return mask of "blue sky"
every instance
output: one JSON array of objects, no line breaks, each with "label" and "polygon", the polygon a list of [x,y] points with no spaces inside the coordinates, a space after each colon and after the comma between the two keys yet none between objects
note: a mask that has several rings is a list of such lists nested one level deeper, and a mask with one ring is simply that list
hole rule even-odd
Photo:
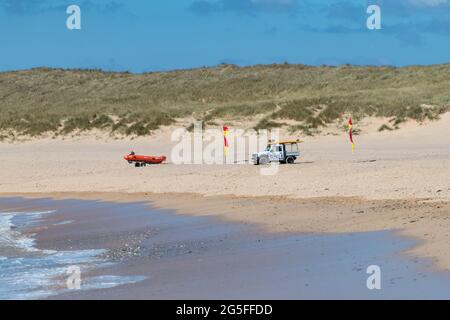
[{"label": "blue sky", "polygon": [[[0,0],[0,70],[16,70],[42,66],[72,68],[99,68],[115,71],[143,72],[216,65],[224,62],[242,65],[280,63],[286,62],[316,65],[327,64],[402,65],[450,63],[450,0],[209,0]],[[66,27],[66,7],[72,4],[80,5],[82,13],[82,29],[69,31]],[[378,4],[382,11],[382,30],[368,30],[366,26],[368,4]]]}]

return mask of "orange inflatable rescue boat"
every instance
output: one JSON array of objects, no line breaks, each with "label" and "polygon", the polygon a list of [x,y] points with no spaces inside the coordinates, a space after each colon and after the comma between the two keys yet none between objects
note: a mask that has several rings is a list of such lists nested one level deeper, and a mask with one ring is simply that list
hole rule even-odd
[{"label": "orange inflatable rescue boat", "polygon": [[139,167],[148,165],[153,164],[160,164],[166,160],[166,156],[151,156],[137,155],[133,152],[131,152],[131,153],[125,156],[124,155],[124,159],[129,162],[127,163],[133,164],[134,162],[135,167]]}]

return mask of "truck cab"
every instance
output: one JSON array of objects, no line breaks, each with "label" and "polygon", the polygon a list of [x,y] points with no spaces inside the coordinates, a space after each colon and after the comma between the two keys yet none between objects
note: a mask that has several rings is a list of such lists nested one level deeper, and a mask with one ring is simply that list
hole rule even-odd
[{"label": "truck cab", "polygon": [[299,140],[294,141],[269,142],[269,143],[264,151],[257,153],[252,155],[252,160],[255,165],[264,165],[273,162],[278,162],[284,164],[286,163],[291,164],[295,163],[295,161],[300,155],[299,147],[298,144],[302,142]]}]

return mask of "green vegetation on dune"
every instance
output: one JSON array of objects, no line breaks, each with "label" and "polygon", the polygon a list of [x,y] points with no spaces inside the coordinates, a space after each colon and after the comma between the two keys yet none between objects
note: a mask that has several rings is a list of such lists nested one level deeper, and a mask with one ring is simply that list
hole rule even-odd
[{"label": "green vegetation on dune", "polygon": [[264,66],[238,67],[232,65],[157,73],[136,74],[104,72],[97,70],[69,70],[41,68],[24,71],[0,73],[0,130],[35,136],[47,132],[62,134],[97,128],[111,132],[132,135],[145,135],[161,126],[174,123],[175,119],[193,116],[204,120],[206,124],[214,124],[216,119],[239,119],[259,116],[262,120],[257,124],[256,128],[267,128],[281,125],[288,120],[295,120],[297,124],[292,126],[291,130],[301,130],[310,134],[350,113],[357,119],[367,116],[390,117],[389,129],[410,118],[419,121],[436,118],[442,113],[450,110],[450,65],[418,66],[401,68],[344,66],[336,67],[315,67],[285,64]]}]

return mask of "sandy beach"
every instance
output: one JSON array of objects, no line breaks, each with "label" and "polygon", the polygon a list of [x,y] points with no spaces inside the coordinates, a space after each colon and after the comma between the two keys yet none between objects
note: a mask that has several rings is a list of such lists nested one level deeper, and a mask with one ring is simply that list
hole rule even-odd
[{"label": "sandy beach", "polygon": [[356,137],[357,151],[352,155],[345,134],[306,138],[302,146],[303,157],[294,165],[281,166],[277,175],[261,176],[259,167],[247,164],[237,165],[174,165],[169,159],[166,164],[136,169],[123,161],[123,156],[131,150],[146,154],[169,154],[174,143],[170,141],[170,129],[165,129],[148,138],[115,140],[110,138],[86,136],[60,139],[46,139],[0,144],[0,160],[5,169],[0,171],[0,193],[4,196],[14,196],[95,199],[122,201],[149,200],[155,207],[174,209],[181,214],[217,216],[224,220],[258,224],[268,231],[281,232],[352,232],[397,229],[403,234],[420,239],[420,244],[408,252],[433,259],[439,269],[450,269],[449,213],[450,209],[450,114],[446,113],[439,121],[420,124],[413,122],[405,124],[400,130],[389,132],[366,131]]}]

